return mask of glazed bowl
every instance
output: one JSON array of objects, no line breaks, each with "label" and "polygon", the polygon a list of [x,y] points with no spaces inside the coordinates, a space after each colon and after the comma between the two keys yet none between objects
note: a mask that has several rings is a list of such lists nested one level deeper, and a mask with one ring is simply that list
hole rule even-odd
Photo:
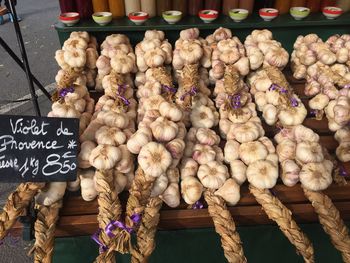
[{"label": "glazed bowl", "polygon": [[129,13],[128,18],[129,16],[130,21],[131,21],[137,25],[141,25],[146,21],[147,21],[149,17],[148,13],[139,11],[140,12],[135,12]]},{"label": "glazed bowl", "polygon": [[67,13],[63,13],[59,16],[59,20],[64,24],[67,26],[72,26],[79,22],[80,18],[80,17],[79,13],[75,12],[65,12]]},{"label": "glazed bowl", "polygon": [[290,8],[290,13],[292,17],[296,20],[301,20],[306,17],[310,14],[310,9],[305,7],[294,7]]},{"label": "glazed bowl", "polygon": [[279,13],[280,12],[276,9],[272,8],[263,8],[259,10],[259,14],[261,18],[265,21],[270,21],[277,17]]},{"label": "glazed bowl", "polygon": [[230,18],[236,22],[240,22],[246,19],[249,13],[250,12],[246,9],[241,9],[237,8],[239,9],[231,9],[229,12],[229,14]]},{"label": "glazed bowl", "polygon": [[164,20],[169,24],[174,24],[181,20],[182,16],[182,12],[180,11],[174,10],[170,10],[168,11],[164,11],[162,14]]},{"label": "glazed bowl", "polygon": [[93,20],[98,24],[102,26],[109,24],[112,20],[112,13],[110,12],[95,12],[92,16]]},{"label": "glazed bowl", "polygon": [[219,12],[217,10],[207,9],[205,10],[203,10],[199,11],[199,18],[205,23],[210,23],[215,20],[218,16]]},{"label": "glazed bowl", "polygon": [[339,17],[343,12],[344,11],[340,8],[338,7],[326,6],[328,7],[324,7],[323,12],[324,16],[328,19],[335,19]]}]

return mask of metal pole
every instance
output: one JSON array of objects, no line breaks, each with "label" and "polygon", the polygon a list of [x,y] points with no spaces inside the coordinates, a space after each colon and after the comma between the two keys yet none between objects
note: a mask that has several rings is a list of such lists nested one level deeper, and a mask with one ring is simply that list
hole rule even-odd
[{"label": "metal pole", "polygon": [[18,43],[22,57],[24,68],[26,74],[30,92],[32,99],[33,105],[37,116],[41,116],[40,110],[38,102],[38,98],[35,92],[32,76],[24,44],[22,36],[18,22],[18,20],[15,7],[12,1],[13,0],[5,0],[8,4],[11,13],[13,18],[13,22],[15,29],[16,34]]},{"label": "metal pole", "polygon": [[[0,44],[5,50],[20,67],[24,72],[25,70],[24,66],[22,62],[14,52],[0,36]],[[37,80],[35,76],[31,74],[33,81],[37,86],[49,100],[51,97],[50,93],[45,89],[41,83]]]}]

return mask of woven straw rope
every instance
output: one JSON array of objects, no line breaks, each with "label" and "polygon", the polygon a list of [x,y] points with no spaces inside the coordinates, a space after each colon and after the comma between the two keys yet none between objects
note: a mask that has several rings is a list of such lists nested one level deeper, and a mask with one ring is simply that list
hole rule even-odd
[{"label": "woven straw rope", "polygon": [[330,198],[326,195],[321,192],[317,192],[308,190],[303,188],[305,195],[309,200],[317,213],[321,224],[324,230],[330,237],[333,244],[342,254],[343,259],[345,263],[350,263],[350,242],[349,231],[344,222],[341,218],[338,209],[334,205]]},{"label": "woven straw rope", "polygon": [[224,250],[225,256],[229,263],[243,263],[247,261],[244,255],[243,249],[239,234],[237,233],[235,224],[231,215],[227,208],[224,200],[220,197],[216,195],[210,190],[206,190],[204,194],[205,199],[208,205],[208,211],[212,218],[214,223],[216,232],[221,236],[221,244]]},{"label": "woven straw rope", "polygon": [[292,218],[292,212],[288,208],[283,205],[279,199],[272,195],[270,191],[266,189],[259,189],[249,184],[249,189],[270,219],[276,222],[280,229],[283,233],[288,239],[297,249],[299,253],[303,256],[305,262],[314,262],[314,250],[312,244],[305,234],[301,230],[297,224]]},{"label": "woven straw rope", "polygon": [[19,216],[23,215],[26,209],[29,205],[31,201],[38,191],[46,185],[43,183],[21,183],[16,189],[15,191],[11,193],[7,199],[6,203],[0,215],[0,239],[2,239],[6,236],[8,232],[15,223]]}]

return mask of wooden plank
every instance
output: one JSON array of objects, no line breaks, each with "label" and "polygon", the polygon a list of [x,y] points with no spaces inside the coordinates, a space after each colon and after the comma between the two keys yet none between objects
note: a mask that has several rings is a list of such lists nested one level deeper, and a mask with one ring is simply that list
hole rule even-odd
[{"label": "wooden plank", "polygon": [[[208,213],[207,209],[196,210],[188,209],[175,209],[171,210],[162,210],[161,213],[159,228],[161,230],[169,230],[193,228],[213,227],[213,223],[211,218]],[[96,215],[75,215],[71,216],[64,216],[59,219],[56,230],[55,235],[57,237],[91,235],[98,229],[98,224]],[[257,206],[240,207],[242,206],[230,207],[229,209],[237,225],[249,225],[272,224],[274,223],[268,218],[260,206],[256,205]],[[285,204],[292,211],[294,219],[299,223],[307,223],[318,222],[318,219],[310,203],[305,203],[301,204]],[[344,220],[350,220],[350,201],[344,202],[334,202],[335,206],[339,209],[341,215]],[[20,233],[22,227],[20,223],[16,223],[13,229],[13,233],[18,234]]]},{"label": "wooden plank", "polygon": [[[60,216],[79,215],[96,215],[98,210],[98,205],[96,200],[89,202],[84,201],[80,196],[66,196],[64,200],[64,205],[60,212]],[[273,188],[272,193],[276,195],[282,202],[286,204],[299,203],[303,203],[307,202],[307,201],[299,184],[292,187],[288,187],[280,183]],[[347,186],[343,186],[331,185],[328,189],[324,191],[334,202],[345,201],[349,200],[350,184],[345,185]],[[241,188],[241,198],[237,206],[246,206],[257,205],[256,201],[252,194],[249,192],[247,184],[244,184]],[[183,202],[178,208],[174,209],[164,206],[162,210],[170,210],[185,209],[189,206]],[[122,203],[126,203],[127,196],[125,192],[122,198]]]}]

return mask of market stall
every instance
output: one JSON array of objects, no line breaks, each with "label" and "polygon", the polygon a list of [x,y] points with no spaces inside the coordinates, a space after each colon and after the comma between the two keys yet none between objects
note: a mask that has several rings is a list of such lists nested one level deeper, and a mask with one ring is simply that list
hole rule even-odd
[{"label": "market stall", "polygon": [[[10,197],[2,217],[1,238],[9,231],[29,238],[34,230],[36,241],[32,251],[37,262],[50,262],[51,258],[58,262],[78,262],[73,253],[84,254],[84,261],[111,262],[128,262],[130,253],[132,262],[173,262],[239,262],[268,260],[272,262],[300,262],[303,256],[305,262],[350,262],[350,240],[347,223],[350,219],[350,185],[349,132],[350,96],[348,91],[350,80],[350,54],[348,50],[350,13],[346,13],[350,7],[342,1],[285,1],[260,1],[253,9],[254,1],[222,1],[192,1],[173,1],[91,1],[87,4],[77,0],[75,5],[68,5],[68,1],[60,1],[63,14],[55,26],[63,49],[56,52],[56,60],[61,68],[56,77],[57,89],[49,117],[80,118],[79,134],[78,179],[73,182],[24,183]],[[34,195],[38,213],[34,229],[24,221],[15,222],[25,212]],[[331,15],[337,15],[339,6],[345,13],[335,19],[328,19],[327,7],[321,10],[321,6],[339,5],[331,9]],[[248,18],[239,22],[229,11],[233,8],[235,14],[247,10]],[[165,19],[176,19],[176,13],[165,14],[169,9],[181,11],[180,20],[171,25]],[[301,14],[286,14],[285,6],[303,8]],[[113,17],[112,21],[103,22],[91,17],[94,10],[101,17]],[[148,20],[135,25],[134,17],[142,20],[145,12]],[[57,237],[53,256],[53,237]]]}]

